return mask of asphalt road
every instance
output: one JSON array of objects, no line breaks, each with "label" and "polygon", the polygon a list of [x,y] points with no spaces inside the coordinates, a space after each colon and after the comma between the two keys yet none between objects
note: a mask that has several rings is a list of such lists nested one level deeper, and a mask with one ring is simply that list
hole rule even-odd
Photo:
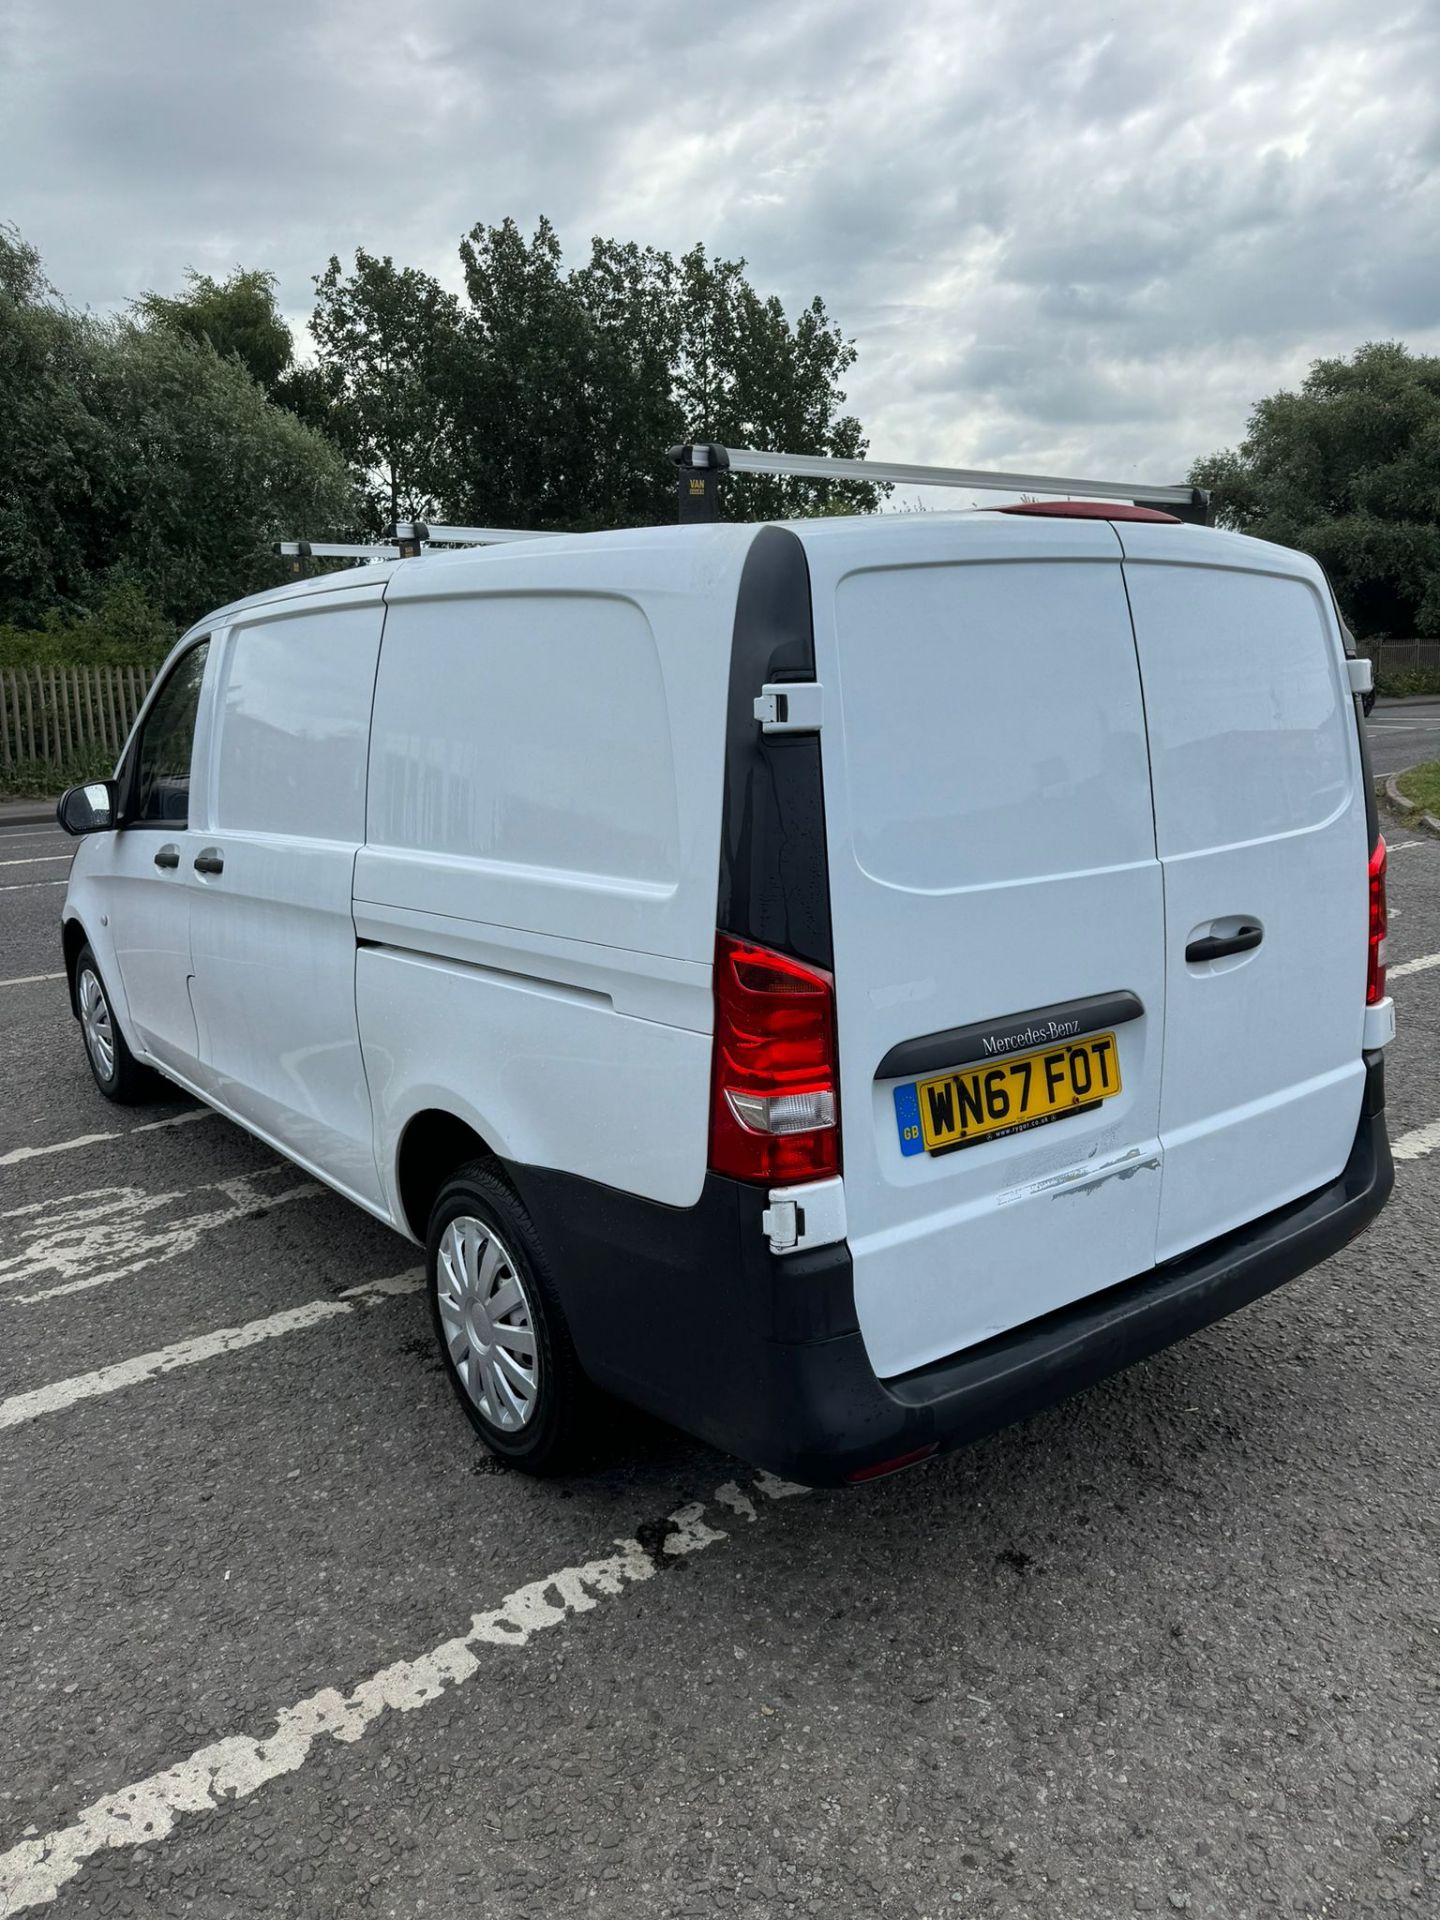
[{"label": "asphalt road", "polygon": [[[0,1911],[153,1916],[812,1916],[1425,1915],[1440,1913],[1439,1143],[1402,1161],[1394,1203],[1365,1237],[1311,1276],[1108,1385],[931,1468],[843,1495],[791,1493],[665,1428],[620,1418],[590,1473],[546,1485],[494,1470],[455,1410],[435,1360],[413,1249],[225,1123],[179,1102],[126,1116],[94,1093],[55,969],[64,846],[33,827],[0,842],[0,1243]],[[1440,1120],[1440,963],[1397,974],[1388,1120],[1397,1140]],[[1392,963],[1440,956],[1440,842],[1392,833]]]},{"label": "asphalt road", "polygon": [[1423,704],[1376,705],[1367,727],[1373,769],[1378,774],[1394,773],[1422,761],[1440,758],[1440,700]]}]

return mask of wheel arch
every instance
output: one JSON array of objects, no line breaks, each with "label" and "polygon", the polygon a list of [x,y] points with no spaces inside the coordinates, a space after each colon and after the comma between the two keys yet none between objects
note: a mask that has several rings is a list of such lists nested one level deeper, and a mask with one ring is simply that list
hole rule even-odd
[{"label": "wheel arch", "polygon": [[80,953],[90,944],[88,934],[78,916],[68,916],[62,922],[62,951],[72,1014],[77,1019],[79,1014],[76,985],[76,978]]},{"label": "wheel arch", "polygon": [[401,1226],[423,1246],[435,1198],[460,1166],[479,1159],[504,1172],[501,1156],[473,1123],[447,1107],[432,1106],[420,1109],[409,1118],[400,1133],[395,1155],[395,1190]]}]

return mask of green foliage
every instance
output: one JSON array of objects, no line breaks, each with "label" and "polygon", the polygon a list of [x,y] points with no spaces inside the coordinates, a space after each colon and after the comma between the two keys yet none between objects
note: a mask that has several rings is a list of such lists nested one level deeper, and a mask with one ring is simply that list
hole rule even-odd
[{"label": "green foliage", "polygon": [[1416,807],[1440,817],[1440,761],[1431,761],[1419,765],[1400,775],[1397,780],[1397,786],[1406,799]]},{"label": "green foliage", "polygon": [[0,668],[72,665],[82,666],[113,665],[158,666],[179,634],[179,627],[162,616],[134,583],[120,583],[106,588],[95,607],[67,619],[54,610],[39,630],[0,624]]},{"label": "green foliage", "polygon": [[186,275],[187,292],[171,298],[147,291],[132,303],[131,312],[143,323],[211,347],[222,358],[235,357],[265,392],[273,396],[282,376],[292,363],[293,338],[277,307],[275,297],[276,276],[271,272],[238,267],[224,283],[191,269]]},{"label": "green foliage", "polygon": [[397,518],[434,518],[447,451],[452,363],[459,325],[459,302],[418,269],[397,268],[390,256],[379,257],[356,251],[354,271],[346,273],[335,255],[316,281],[317,303],[310,325],[319,356],[316,368],[296,382],[290,397],[304,417],[322,425],[348,457],[365,495],[367,523],[373,532]]},{"label": "green foliage", "polygon": [[1195,463],[1191,482],[1212,488],[1220,523],[1309,552],[1324,566],[1357,637],[1440,635],[1440,357],[1412,354],[1399,343],[1368,343],[1350,358],[1315,361],[1298,393],[1282,391],[1257,403],[1241,446]]},{"label": "green foliage", "polygon": [[0,622],[40,630],[55,613],[66,620],[100,604],[106,588],[129,582],[169,623],[184,624],[214,606],[286,577],[270,546],[278,537],[318,537],[354,523],[356,508],[346,463],[330,443],[286,410],[271,403],[240,361],[171,326],[106,320],[68,310],[44,281],[35,254],[11,232],[0,230]]},{"label": "green foliage", "polygon": [[1440,696],[1440,671],[1423,668],[1382,669],[1377,671],[1376,692],[1391,698],[1426,696]]},{"label": "green foliage", "polygon": [[[564,528],[665,521],[674,514],[674,476],[663,455],[674,442],[698,440],[857,456],[865,447],[858,420],[840,414],[840,381],[856,350],[831,323],[818,296],[792,326],[778,298],[762,299],[745,279],[744,260],[711,260],[700,245],[677,260],[663,251],[596,238],[585,266],[566,271],[557,234],[545,219],[528,243],[511,219],[494,226],[476,225],[460,245],[470,309],[464,318],[451,413],[457,425],[448,489],[458,520]],[[725,510],[745,519],[819,511],[832,493],[857,511],[875,507],[879,488],[750,478],[725,483]]]}]

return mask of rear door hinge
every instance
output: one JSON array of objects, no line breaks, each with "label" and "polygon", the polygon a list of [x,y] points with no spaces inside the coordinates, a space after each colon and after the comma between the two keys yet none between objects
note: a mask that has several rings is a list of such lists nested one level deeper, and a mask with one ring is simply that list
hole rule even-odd
[{"label": "rear door hinge", "polygon": [[822,1180],[770,1191],[767,1197],[769,1203],[762,1213],[761,1225],[773,1253],[782,1255],[844,1240],[847,1230],[843,1180],[839,1175]]},{"label": "rear door hinge", "polygon": [[817,682],[767,683],[754,702],[754,715],[765,734],[780,733],[812,732],[820,730],[822,722],[823,687]]}]

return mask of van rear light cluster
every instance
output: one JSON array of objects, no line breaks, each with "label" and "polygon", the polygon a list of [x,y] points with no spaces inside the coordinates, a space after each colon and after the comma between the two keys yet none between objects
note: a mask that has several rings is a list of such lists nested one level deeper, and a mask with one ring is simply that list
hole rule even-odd
[{"label": "van rear light cluster", "polygon": [[824,1178],[839,1172],[838,1081],[833,982],[830,975],[777,952],[722,933],[717,936],[714,979],[715,1025],[709,1160],[713,1172],[768,1185]]},{"label": "van rear light cluster", "polygon": [[1387,850],[1383,836],[1377,836],[1369,861],[1369,950],[1366,1001],[1368,1005],[1375,1005],[1383,999],[1386,985],[1388,920],[1386,882]]}]

